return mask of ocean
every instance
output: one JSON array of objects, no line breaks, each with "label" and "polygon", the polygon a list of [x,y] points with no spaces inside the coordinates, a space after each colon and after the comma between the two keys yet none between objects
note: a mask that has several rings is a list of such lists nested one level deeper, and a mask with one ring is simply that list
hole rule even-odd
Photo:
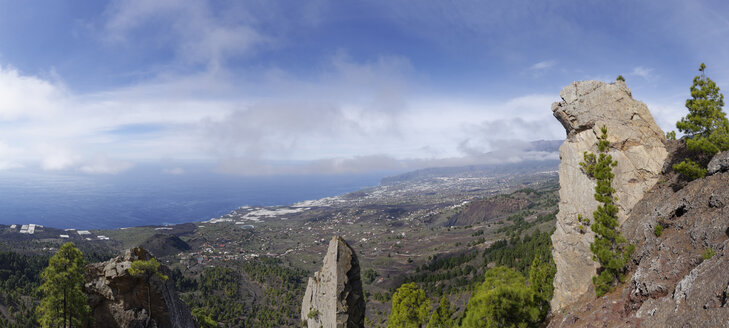
[{"label": "ocean", "polygon": [[377,185],[385,173],[338,175],[277,176],[247,177],[215,173],[204,167],[187,167],[184,174],[164,174],[161,167],[149,165],[137,167],[116,175],[92,175],[70,172],[63,173],[25,170],[12,170],[0,172],[0,225],[33,223],[55,228],[104,229],[146,225],[162,225],[201,221],[226,214],[239,207],[247,205],[256,206],[288,205],[296,202],[338,195]]}]

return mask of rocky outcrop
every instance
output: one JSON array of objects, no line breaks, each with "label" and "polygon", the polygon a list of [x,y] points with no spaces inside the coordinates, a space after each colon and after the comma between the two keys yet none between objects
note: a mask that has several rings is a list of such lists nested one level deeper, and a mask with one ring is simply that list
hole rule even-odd
[{"label": "rocky outcrop", "polygon": [[597,140],[602,126],[608,127],[608,139],[611,144],[609,153],[619,164],[612,170],[616,177],[613,183],[621,224],[629,216],[634,205],[643,198],[644,193],[656,183],[663,167],[667,155],[664,133],[656,124],[646,105],[632,98],[631,92],[623,82],[606,83],[597,81],[586,81],[569,84],[560,93],[562,101],[552,104],[553,114],[563,125],[567,133],[567,138],[560,148],[561,161],[559,166],[560,200],[556,229],[552,237],[553,245],[553,256],[558,270],[554,280],[554,296],[551,304],[553,312],[575,303],[584,295],[593,295],[591,278],[596,272],[597,266],[593,259],[588,245],[595,239],[591,229],[578,221],[578,214],[590,219],[598,204],[593,198],[595,183],[582,170],[579,164],[583,159],[583,152],[596,152]]},{"label": "rocky outcrop", "polygon": [[[141,248],[128,249],[123,256],[117,257],[105,262],[91,264],[87,266],[85,276],[86,282],[84,289],[89,299],[92,320],[88,327],[125,328],[144,327],[150,315],[149,311],[151,302],[151,319],[148,327],[166,328],[193,327],[198,326],[186,306],[179,298],[174,289],[174,283],[168,280],[164,281],[155,277],[151,278],[148,283],[142,278],[132,276],[127,272],[134,260],[148,260],[152,257],[147,251]],[[162,266],[160,271],[167,272],[166,267]]]},{"label": "rocky outcrop", "polygon": [[709,175],[711,175],[722,172],[725,172],[729,170],[729,151],[723,152],[715,155],[709,163],[707,169]]},{"label": "rocky outcrop", "polygon": [[359,265],[357,257],[353,249],[340,237],[334,237],[329,244],[327,253],[324,258],[321,270],[315,273],[313,277],[309,278],[301,310],[301,317],[310,328],[343,328],[364,327],[365,304]]},{"label": "rocky outcrop", "polygon": [[[555,315],[549,327],[727,327],[729,323],[729,218],[729,172],[720,173],[685,184],[673,173],[669,172],[660,179],[666,181],[655,185],[633,209],[631,214],[621,228],[628,241],[637,246],[629,271],[629,280],[615,291],[599,299],[592,299],[572,308],[568,313]],[[664,228],[659,236],[655,231],[655,227],[658,223]]]}]

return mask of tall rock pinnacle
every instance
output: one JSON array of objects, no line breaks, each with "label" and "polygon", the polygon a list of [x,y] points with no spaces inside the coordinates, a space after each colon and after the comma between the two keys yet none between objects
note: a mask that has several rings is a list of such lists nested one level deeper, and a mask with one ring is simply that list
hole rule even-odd
[{"label": "tall rock pinnacle", "polygon": [[583,152],[596,152],[601,127],[606,126],[608,130],[608,139],[611,143],[609,153],[619,164],[613,171],[615,178],[613,185],[619,211],[618,216],[621,224],[625,221],[635,204],[643,198],[644,193],[656,183],[667,155],[664,133],[656,124],[646,105],[632,98],[631,92],[623,82],[606,83],[597,81],[572,82],[560,92],[562,100],[551,105],[554,115],[563,125],[568,136],[560,148],[561,161],[559,166],[560,200],[556,229],[552,237],[554,260],[558,269],[554,281],[554,296],[551,303],[552,311],[557,311],[578,301],[580,297],[592,290],[592,278],[596,273],[597,265],[593,260],[589,245],[594,239],[594,234],[589,227],[579,227],[578,215],[592,220],[592,214],[599,204],[594,198],[595,182],[584,173],[579,164],[583,159]]},{"label": "tall rock pinnacle", "polygon": [[315,273],[313,277],[309,278],[301,309],[301,319],[307,322],[309,328],[345,328],[364,327],[365,304],[359,265],[357,257],[354,251],[341,237],[337,236],[330,241],[327,253],[324,258],[321,270]]}]

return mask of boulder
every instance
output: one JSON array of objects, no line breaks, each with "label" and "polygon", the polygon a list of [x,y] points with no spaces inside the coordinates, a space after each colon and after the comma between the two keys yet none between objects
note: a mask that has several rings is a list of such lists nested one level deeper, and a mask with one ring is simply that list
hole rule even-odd
[{"label": "boulder", "polygon": [[[88,297],[91,310],[91,321],[86,327],[131,328],[143,328],[150,316],[149,311],[151,301],[151,319],[148,327],[165,328],[188,328],[198,327],[186,305],[179,298],[174,288],[174,283],[169,280],[162,280],[156,277],[151,278],[148,283],[142,278],[130,275],[128,270],[134,260],[151,260],[151,256],[144,248],[134,248],[126,251],[124,255],[117,257],[105,262],[91,264],[86,267],[84,290]],[[160,269],[164,275],[169,273],[165,266],[161,266]]]},{"label": "boulder", "polygon": [[597,143],[601,127],[606,126],[608,130],[609,154],[619,163],[613,170],[615,177],[613,184],[619,210],[619,222],[625,222],[635,204],[643,198],[644,193],[656,183],[661,172],[667,155],[664,132],[658,127],[645,104],[632,98],[631,92],[623,82],[606,83],[598,81],[573,82],[560,92],[562,101],[552,104],[553,114],[565,128],[567,137],[560,149],[559,181],[560,185],[560,201],[555,232],[552,237],[553,255],[557,270],[554,282],[555,289],[551,305],[553,313],[579,301],[582,296],[593,293],[592,280],[598,266],[593,260],[589,245],[595,238],[590,228],[578,221],[578,215],[591,220],[598,203],[593,199],[595,182],[584,173],[579,164],[583,159],[584,152],[597,152]]},{"label": "boulder", "polygon": [[729,151],[726,152],[722,152],[715,155],[709,163],[707,168],[708,172],[707,171],[708,175],[711,175],[722,172],[725,172],[729,170]]},{"label": "boulder", "polygon": [[353,249],[342,238],[337,236],[330,241],[327,252],[324,258],[321,270],[315,273],[313,277],[309,278],[301,309],[301,315],[302,321],[306,321],[308,328],[345,328],[364,327],[365,304],[359,265],[357,257]]}]

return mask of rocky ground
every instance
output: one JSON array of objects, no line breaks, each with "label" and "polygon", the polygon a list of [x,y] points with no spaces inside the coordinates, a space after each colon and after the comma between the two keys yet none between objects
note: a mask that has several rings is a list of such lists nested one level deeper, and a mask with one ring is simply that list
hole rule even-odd
[{"label": "rocky ground", "polygon": [[[617,290],[599,299],[594,298],[594,293],[583,295],[581,304],[565,310],[554,317],[550,326],[559,327],[723,327],[729,326],[729,308],[726,301],[729,290],[729,218],[729,188],[729,173],[717,173],[706,178],[688,182],[669,169],[671,163],[679,161],[682,157],[681,147],[675,142],[669,148],[672,152],[666,164],[665,171],[658,182],[633,209],[631,214],[621,228],[624,235],[636,248],[629,270],[629,278]],[[660,224],[664,229],[659,235],[654,228]]]}]

